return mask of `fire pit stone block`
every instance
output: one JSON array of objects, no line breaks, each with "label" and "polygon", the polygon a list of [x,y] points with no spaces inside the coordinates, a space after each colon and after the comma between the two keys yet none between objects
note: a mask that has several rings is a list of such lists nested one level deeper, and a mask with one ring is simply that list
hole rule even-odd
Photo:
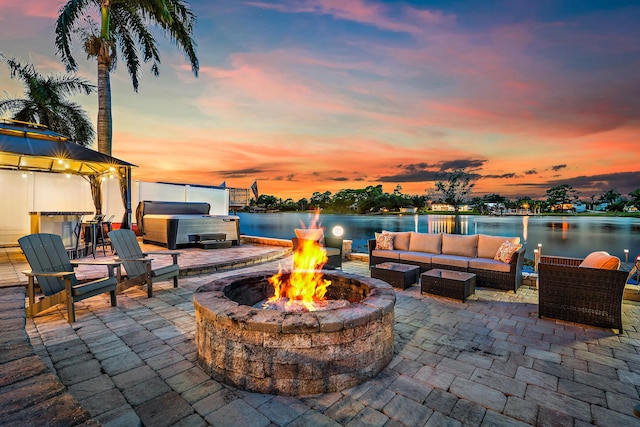
[{"label": "fire pit stone block", "polygon": [[289,312],[256,309],[252,306],[268,297],[271,290],[267,279],[276,272],[258,273],[222,279],[204,286],[194,293],[194,303],[196,311],[196,341],[199,363],[213,378],[239,388],[267,394],[304,395],[338,391],[355,386],[374,377],[390,362],[393,356],[395,291],[387,284],[379,280],[337,272],[323,273],[332,283],[327,292],[333,299],[346,299],[351,302],[350,306],[321,311],[303,312]]}]

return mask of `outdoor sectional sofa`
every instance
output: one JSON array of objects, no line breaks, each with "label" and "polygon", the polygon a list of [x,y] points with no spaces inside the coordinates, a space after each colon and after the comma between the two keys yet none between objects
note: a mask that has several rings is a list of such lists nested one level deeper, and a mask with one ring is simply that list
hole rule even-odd
[{"label": "outdoor sectional sofa", "polygon": [[[476,286],[516,291],[522,285],[522,272],[525,248],[519,245],[520,237],[512,237],[492,236],[483,234],[465,235],[456,235],[444,233],[437,234],[409,232],[383,232],[393,235],[393,249],[376,249],[376,239],[368,240],[369,258],[369,267],[385,262],[394,262],[420,266],[420,273],[436,268],[441,269],[467,272],[476,274]],[[497,252],[506,240],[521,247],[511,257],[510,262],[506,263],[495,259]]]}]

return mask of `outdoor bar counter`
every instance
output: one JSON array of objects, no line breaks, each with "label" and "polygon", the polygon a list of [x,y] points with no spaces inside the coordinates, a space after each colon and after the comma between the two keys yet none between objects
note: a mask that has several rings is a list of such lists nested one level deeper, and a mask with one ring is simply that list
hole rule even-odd
[{"label": "outdoor bar counter", "polygon": [[84,215],[93,215],[92,211],[34,211],[29,212],[30,218],[30,233],[47,233],[56,234],[61,236],[65,247],[74,247],[76,242],[74,232],[77,225],[81,220]]}]

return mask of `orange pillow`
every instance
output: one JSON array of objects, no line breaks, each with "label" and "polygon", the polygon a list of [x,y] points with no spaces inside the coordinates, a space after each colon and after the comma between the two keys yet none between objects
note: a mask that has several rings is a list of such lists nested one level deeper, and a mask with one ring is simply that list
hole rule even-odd
[{"label": "orange pillow", "polygon": [[393,234],[382,232],[384,233],[375,233],[376,243],[376,250],[394,250],[393,243]]},{"label": "orange pillow", "polygon": [[618,270],[620,266],[620,259],[616,257],[611,255],[604,251],[596,251],[589,254],[581,263],[579,267],[595,268],[604,269],[614,270]]},{"label": "orange pillow", "polygon": [[500,261],[506,263],[510,263],[513,255],[522,248],[522,244],[515,244],[508,240],[505,240],[498,249],[495,256],[494,255],[494,260]]}]

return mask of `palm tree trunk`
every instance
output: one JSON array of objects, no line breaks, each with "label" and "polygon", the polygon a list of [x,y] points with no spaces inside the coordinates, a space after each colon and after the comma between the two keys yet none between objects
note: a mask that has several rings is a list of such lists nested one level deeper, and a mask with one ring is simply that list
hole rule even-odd
[{"label": "palm tree trunk", "polygon": [[98,110],[97,129],[98,151],[104,154],[111,156],[112,152],[112,120],[111,101],[110,78],[109,65],[98,55]]}]

